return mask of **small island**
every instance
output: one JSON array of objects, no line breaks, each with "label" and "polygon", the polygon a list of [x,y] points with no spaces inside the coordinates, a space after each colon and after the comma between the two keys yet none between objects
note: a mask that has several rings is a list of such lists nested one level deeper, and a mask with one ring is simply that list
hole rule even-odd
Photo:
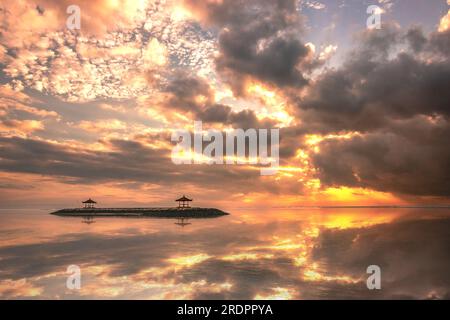
[{"label": "small island", "polygon": [[61,216],[84,217],[149,217],[172,218],[207,218],[228,215],[228,213],[215,208],[210,208],[190,207],[189,203],[193,200],[184,196],[176,200],[179,204],[178,207],[158,207],[136,208],[95,208],[96,201],[90,199],[83,201],[84,207],[80,208],[71,208],[61,209],[51,213],[51,214]]}]

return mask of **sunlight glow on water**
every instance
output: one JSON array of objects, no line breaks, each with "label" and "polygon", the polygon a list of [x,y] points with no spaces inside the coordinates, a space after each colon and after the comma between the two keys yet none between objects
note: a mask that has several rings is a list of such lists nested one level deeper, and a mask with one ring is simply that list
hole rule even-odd
[{"label": "sunlight glow on water", "polygon": [[[143,218],[97,218],[89,223],[80,218],[66,218],[49,215],[46,211],[0,211],[0,298],[5,299],[35,298],[70,299],[90,298],[99,299],[243,299],[396,298],[449,298],[450,284],[447,274],[450,266],[450,254],[447,249],[450,242],[450,209],[421,209],[341,208],[337,209],[285,209],[232,211],[230,216],[213,219],[189,219],[190,224],[183,227],[175,224],[176,220]],[[382,290],[369,291],[366,286],[366,267],[373,264],[382,268]],[[81,290],[66,289],[67,267],[73,264],[80,266],[82,274]]]}]

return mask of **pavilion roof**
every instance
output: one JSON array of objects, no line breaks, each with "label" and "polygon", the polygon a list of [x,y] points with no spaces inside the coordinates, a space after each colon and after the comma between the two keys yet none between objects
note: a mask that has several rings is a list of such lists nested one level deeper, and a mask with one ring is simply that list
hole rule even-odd
[{"label": "pavilion roof", "polygon": [[175,200],[176,201],[191,201],[193,200],[186,197],[185,196],[184,194],[183,197],[180,198]]},{"label": "pavilion roof", "polygon": [[81,202],[84,203],[98,203],[96,202],[90,198],[88,200]]}]

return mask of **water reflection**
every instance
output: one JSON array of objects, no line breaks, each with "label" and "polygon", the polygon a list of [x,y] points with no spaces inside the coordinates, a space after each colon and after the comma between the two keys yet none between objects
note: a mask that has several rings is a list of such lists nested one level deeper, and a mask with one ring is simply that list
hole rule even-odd
[{"label": "water reflection", "polygon": [[[2,299],[35,298],[200,299],[239,299],[398,298],[450,298],[450,281],[447,273],[450,266],[450,210],[411,209],[322,209],[278,210],[230,211],[232,215],[215,219],[199,219],[193,220],[107,218],[95,219],[95,223],[79,223],[80,218],[64,218],[49,215],[45,212],[1,212],[0,237],[0,295]],[[382,290],[368,290],[366,286],[366,267],[373,263],[382,268]],[[66,268],[72,264],[80,266],[82,273],[82,290],[66,289]]]},{"label": "water reflection", "polygon": [[189,218],[179,218],[178,218],[176,223],[175,221],[175,224],[181,227],[184,227],[193,223],[188,222],[189,220]]},{"label": "water reflection", "polygon": [[89,224],[95,223],[96,222],[94,217],[92,216],[86,216],[82,218],[82,223]]}]

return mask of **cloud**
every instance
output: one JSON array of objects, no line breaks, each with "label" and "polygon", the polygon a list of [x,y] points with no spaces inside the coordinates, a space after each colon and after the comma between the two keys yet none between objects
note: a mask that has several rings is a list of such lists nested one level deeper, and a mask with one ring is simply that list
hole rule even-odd
[{"label": "cloud", "polygon": [[[298,193],[300,188],[295,180],[294,185],[267,179],[263,181],[259,181],[260,173],[256,167],[242,165],[228,166],[190,165],[174,165],[171,160],[171,145],[161,146],[154,146],[143,143],[155,139],[165,139],[170,142],[169,133],[165,133],[164,137],[150,134],[141,137],[141,142],[129,140],[112,139],[99,142],[103,150],[93,149],[93,144],[70,144],[70,142],[64,144],[44,141],[30,138],[24,139],[17,137],[0,137],[0,169],[5,172],[33,173],[58,178],[65,183],[74,184],[96,184],[110,182],[121,182],[148,183],[155,184],[161,187],[175,184],[184,185],[190,188],[204,188],[221,199],[224,193],[234,194],[241,192],[245,193],[258,191],[285,194]],[[222,181],[219,188],[216,181]]]},{"label": "cloud", "polygon": [[[445,142],[439,134],[447,134],[449,112],[448,100],[450,36],[447,29],[426,34],[419,26],[402,31],[397,24],[383,23],[383,29],[363,32],[356,36],[357,42],[341,65],[333,66],[340,56],[326,64],[339,46],[339,53],[346,51],[346,43],[310,40],[318,45],[303,42],[307,28],[300,7],[324,8],[319,1],[246,1],[240,0],[208,1],[186,0],[181,2],[81,1],[83,32],[65,31],[65,7],[68,1],[39,1],[19,1],[2,4],[0,57],[2,66],[0,96],[0,112],[4,150],[13,154],[2,157],[5,170],[48,174],[52,176],[86,179],[91,183],[134,178],[140,183],[165,183],[180,174],[179,168],[172,169],[170,159],[170,129],[191,127],[194,120],[202,120],[206,129],[281,127],[281,165],[287,167],[276,178],[278,182],[257,180],[239,187],[241,191],[303,193],[307,185],[326,187],[339,185],[373,189],[409,195],[447,196],[446,185],[432,185],[433,178],[441,184],[448,176],[444,168],[440,176],[432,166],[433,161],[444,167],[448,162]],[[196,176],[188,181],[197,187],[210,184],[204,180],[212,177],[227,180],[224,185],[231,188],[234,176],[254,177],[250,167],[195,167]],[[15,151],[24,149],[28,143],[38,149],[55,148],[55,157],[68,158],[53,166],[37,160],[27,172],[25,160],[15,158]],[[117,143],[125,140],[142,146],[142,153],[155,152],[155,163],[135,163],[127,170],[117,162],[121,153],[128,154]],[[117,175],[98,168],[100,162],[110,162],[110,170],[119,170]],[[81,152],[85,158],[77,165],[72,153]],[[430,172],[428,177],[414,178],[414,171]],[[341,152],[347,163],[332,158],[334,152]],[[330,3],[323,1],[327,7],[319,14],[328,14]],[[423,130],[428,135],[413,134],[413,130]],[[371,154],[369,148],[376,148],[381,153]],[[407,145],[411,149],[402,152],[401,145]],[[19,137],[30,141],[13,140]],[[119,159],[127,164],[130,159]],[[145,157],[135,156],[145,162]]]},{"label": "cloud", "polygon": [[2,136],[7,136],[11,135],[16,136],[18,135],[25,136],[37,130],[43,130],[44,126],[41,121],[33,120],[4,120],[0,122],[0,131],[2,134]]},{"label": "cloud", "polygon": [[306,6],[305,7],[317,10],[322,10],[326,8],[326,5],[318,1],[311,1],[305,0],[307,1],[301,1],[302,6]]},{"label": "cloud", "polygon": [[449,30],[450,26],[450,9],[445,16],[441,18],[440,23],[438,29],[439,32],[444,32],[448,30]]},{"label": "cloud", "polygon": [[[387,192],[415,195],[440,196],[450,196],[450,189],[445,181],[449,179],[448,165],[450,161],[450,155],[447,151],[445,135],[450,131],[450,109],[448,103],[450,96],[446,87],[450,80],[448,33],[432,33],[426,37],[419,29],[412,29],[402,32],[396,28],[391,27],[377,31],[368,31],[362,34],[359,46],[348,57],[342,67],[325,71],[308,87],[302,98],[297,98],[297,114],[302,123],[300,127],[304,132],[328,134],[360,133],[348,139],[327,139],[318,144],[319,150],[312,155],[313,162],[323,186],[341,186],[364,187]],[[407,50],[398,46],[410,45]]]},{"label": "cloud", "polygon": [[[3,22],[1,26],[9,34],[6,34],[6,41],[10,46],[19,47],[26,45],[32,44],[33,37],[38,36],[42,33],[48,33],[56,31],[62,31],[66,29],[66,21],[69,16],[67,12],[67,8],[74,3],[69,0],[18,0],[18,1],[2,3],[1,10],[3,17]],[[113,31],[131,25],[139,23],[140,20],[145,18],[145,9],[148,4],[146,0],[142,1],[124,0],[113,1],[109,0],[81,0],[76,3],[80,8],[81,18],[81,27],[80,32],[87,35],[103,35],[108,31]]]},{"label": "cloud", "polygon": [[[233,223],[227,218],[219,219],[212,224],[203,221],[193,221],[193,228],[197,224],[198,229],[180,233],[171,228],[173,221],[130,221],[131,226],[108,224],[108,229],[100,234],[96,232],[47,235],[45,240],[20,242],[16,241],[0,247],[0,284],[11,288],[1,292],[7,297],[17,297],[30,294],[39,288],[40,297],[74,298],[65,291],[66,267],[74,263],[81,267],[83,276],[82,289],[77,294],[85,297],[100,298],[104,297],[129,298],[250,299],[278,294],[283,298],[324,299],[379,299],[408,298],[419,299],[448,297],[450,285],[446,272],[449,267],[449,255],[446,245],[449,241],[449,218],[424,218],[424,212],[412,217],[408,212],[408,218],[363,228],[335,229],[322,228],[317,235],[305,236],[302,232],[309,232],[308,224],[300,221],[245,222]],[[382,291],[368,291],[365,281],[367,265],[378,264],[382,271]],[[306,245],[312,250],[304,265],[297,264],[295,260],[306,250]],[[8,230],[10,234],[20,238],[25,236],[24,229]],[[316,279],[306,276],[312,269],[316,270]],[[186,232],[195,246],[185,244]],[[293,246],[286,249],[282,246],[286,243]],[[65,218],[78,222],[77,218]],[[222,232],[225,224],[228,232]],[[109,291],[104,288],[118,289]]]},{"label": "cloud", "polygon": [[[114,1],[106,0],[84,1],[80,4],[82,20],[82,28],[80,32],[71,32],[65,27],[66,5],[73,4],[66,1],[49,1],[45,0],[38,3],[21,1],[3,5],[1,13],[5,19],[0,29],[5,36],[1,39],[0,57],[5,77],[11,82],[22,88],[32,88],[41,92],[51,94],[73,102],[84,102],[102,98],[117,99],[130,99],[148,94],[159,89],[158,84],[171,72],[164,72],[168,65],[188,67],[203,73],[208,73],[210,69],[210,59],[214,46],[214,40],[205,32],[199,32],[199,28],[189,20],[173,21],[170,17],[172,13],[172,1],[162,3],[158,2],[126,0]],[[145,80],[149,78],[155,79],[154,85]]]},{"label": "cloud", "polygon": [[412,120],[395,123],[390,123],[389,130],[384,130],[353,137],[349,139],[331,139],[320,143],[320,151],[312,156],[312,160],[318,171],[318,176],[322,184],[328,186],[339,186],[362,187],[380,191],[401,194],[421,196],[437,196],[446,197],[450,196],[450,188],[447,182],[450,178],[450,153],[445,147],[450,129],[449,123],[442,119],[437,119],[435,124],[427,117],[417,117]]},{"label": "cloud", "polygon": [[284,1],[242,1],[238,0],[220,1],[208,1],[206,4],[202,1],[189,0],[184,3],[197,14],[201,21],[219,28],[218,41],[219,52],[215,60],[216,69],[232,86],[235,92],[239,94],[244,94],[244,87],[247,80],[256,79],[280,87],[302,87],[308,83],[298,66],[307,56],[310,49],[301,42],[298,35],[301,24],[296,8],[295,1],[288,0]]},{"label": "cloud", "polygon": [[258,119],[255,111],[247,109],[240,111],[234,111],[232,107],[215,102],[214,89],[208,84],[207,80],[198,76],[185,72],[179,72],[174,77],[167,85],[164,90],[168,95],[163,103],[163,108],[167,110],[167,108],[172,108],[189,115],[190,121],[199,120],[208,123],[227,125],[238,128],[271,128],[275,126],[276,122],[270,119]]}]

